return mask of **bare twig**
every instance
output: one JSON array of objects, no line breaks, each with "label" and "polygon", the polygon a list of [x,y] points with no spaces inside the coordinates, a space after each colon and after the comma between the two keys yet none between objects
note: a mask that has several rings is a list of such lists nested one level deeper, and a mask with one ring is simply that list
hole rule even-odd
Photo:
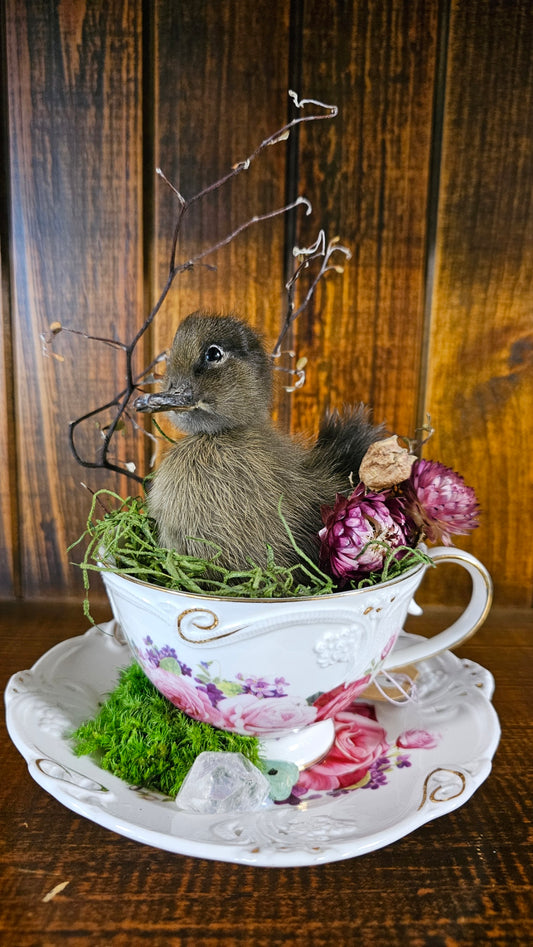
[{"label": "bare twig", "polygon": [[409,438],[403,435],[398,435],[399,439],[405,443],[408,451],[412,454],[418,453],[419,455],[422,448],[431,438],[434,434],[435,430],[431,423],[431,417],[428,412],[426,415],[426,423],[414,431],[420,436],[413,438]]},{"label": "bare twig", "polygon": [[[183,262],[176,263],[177,246],[183,220],[191,208],[209,194],[220,189],[229,181],[249,168],[265,149],[286,140],[294,127],[303,123],[336,118],[338,108],[313,99],[301,99],[290,89],[289,95],[297,109],[313,106],[313,112],[297,116],[262,141],[248,157],[238,162],[223,176],[187,199],[158,167],[157,173],[177,198],[178,204],[171,245],[167,279],[154,306],[132,340],[127,344],[66,327],[58,323],[51,324],[48,335],[42,336],[45,345],[60,331],[68,331],[124,351],[126,386],[108,402],[93,409],[69,424],[69,442],[76,461],[84,468],[102,468],[123,474],[139,482],[144,479],[134,472],[133,464],[114,463],[111,458],[110,447],[114,436],[124,417],[129,417],[127,409],[130,400],[141,384],[150,384],[149,374],[163,355],[157,356],[137,377],[133,373],[133,359],[137,346],[155,319],[178,275],[197,266],[211,266],[203,262],[206,258],[230,243],[251,226],[284,214],[304,205],[307,214],[311,214],[311,203],[302,195],[283,207],[251,217],[215,243]],[[337,250],[349,258],[349,250],[332,242],[326,247],[323,231],[313,247],[302,250],[295,249],[296,256],[303,258],[295,273],[287,285],[289,303],[284,325],[272,356],[279,357],[281,343],[295,319],[308,304],[320,279],[331,270],[341,271],[342,267],[330,265],[330,258]],[[76,433],[80,425],[115,408],[111,422],[102,432],[102,445],[96,460],[91,460],[82,456],[76,445]],[[296,283],[313,262],[319,258],[321,265],[306,294],[303,303],[295,309],[294,294]],[[304,360],[299,360],[294,369],[288,369],[295,379],[288,391],[302,385],[305,378]]]},{"label": "bare twig", "polygon": [[[321,230],[315,242],[311,247],[305,248],[294,247],[293,256],[301,258],[299,265],[291,278],[286,285],[288,297],[288,305],[284,323],[272,354],[276,359],[281,353],[281,345],[291,326],[304,309],[308,306],[318,284],[323,277],[329,272],[343,273],[344,267],[340,264],[334,264],[330,262],[334,253],[341,253],[346,261],[351,258],[350,250],[339,243],[337,238],[333,238],[326,246],[325,231]],[[308,288],[303,300],[299,306],[295,309],[295,292],[297,284],[303,275],[317,259],[320,263],[319,269]]]}]

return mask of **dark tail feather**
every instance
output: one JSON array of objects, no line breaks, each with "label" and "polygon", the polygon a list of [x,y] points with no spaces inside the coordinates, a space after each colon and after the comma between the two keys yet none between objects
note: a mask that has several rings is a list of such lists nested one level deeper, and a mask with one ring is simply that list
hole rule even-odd
[{"label": "dark tail feather", "polygon": [[358,407],[345,406],[341,414],[336,410],[326,413],[321,423],[318,436],[313,453],[328,464],[335,474],[348,479],[352,473],[354,485],[357,483],[360,464],[369,446],[376,441],[388,436],[384,425],[374,426],[370,421],[371,412],[367,406],[361,403]]}]

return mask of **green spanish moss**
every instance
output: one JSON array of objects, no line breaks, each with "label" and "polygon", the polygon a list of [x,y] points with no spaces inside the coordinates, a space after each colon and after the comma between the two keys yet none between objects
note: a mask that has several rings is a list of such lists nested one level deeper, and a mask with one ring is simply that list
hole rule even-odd
[{"label": "green spanish moss", "polygon": [[72,736],[76,756],[92,755],[99,766],[133,786],[154,790],[175,798],[184,779],[197,756],[204,751],[239,752],[260,768],[259,739],[222,731],[202,722],[192,720],[157,691],[137,664],[133,664],[121,673],[119,684],[101,707],[96,717],[83,723]]},{"label": "green spanish moss", "polygon": [[[84,556],[79,565],[83,572],[85,592],[84,613],[91,620],[88,595],[91,573],[106,571],[129,575],[160,587],[204,595],[228,596],[243,598],[283,598],[326,595],[341,588],[299,549],[282,514],[280,501],[279,513],[300,561],[290,568],[276,564],[272,549],[267,547],[267,563],[263,568],[250,560],[249,569],[230,571],[216,563],[221,552],[215,543],[204,540],[206,552],[205,558],[184,555],[158,545],[155,521],[147,514],[144,497],[124,498],[104,488],[93,495],[85,532],[68,550],[86,542]],[[382,570],[342,586],[346,589],[367,587],[396,577],[421,563],[433,565],[432,561],[420,548],[400,547],[393,548],[378,540],[372,540],[371,545],[382,545],[386,553]],[[402,559],[396,558],[401,550]]]},{"label": "green spanish moss", "polygon": [[[219,549],[215,543],[204,540],[206,552],[205,559],[181,554],[176,551],[158,546],[155,521],[146,513],[145,499],[140,497],[124,499],[110,490],[99,490],[93,497],[85,531],[81,537],[69,547],[69,551],[86,541],[84,556],[79,565],[83,571],[85,591],[89,592],[91,573],[105,571],[129,575],[160,587],[205,595],[228,596],[248,598],[278,598],[327,594],[335,591],[334,581],[301,553],[300,563],[289,568],[276,564],[272,550],[268,547],[266,565],[261,567],[250,560],[249,570],[230,571],[218,565]],[[87,594],[84,606],[85,615],[90,618]]]}]

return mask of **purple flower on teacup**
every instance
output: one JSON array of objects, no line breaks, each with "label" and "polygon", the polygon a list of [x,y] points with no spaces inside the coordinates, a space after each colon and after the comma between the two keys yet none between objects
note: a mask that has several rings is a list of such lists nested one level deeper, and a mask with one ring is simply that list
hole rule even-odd
[{"label": "purple flower on teacup", "polygon": [[412,729],[404,732],[397,738],[396,745],[404,749],[433,749],[439,744],[439,736],[428,731],[419,729]]},{"label": "purple flower on teacup", "polygon": [[413,465],[410,477],[402,486],[403,500],[407,514],[430,542],[452,545],[452,534],[466,534],[478,526],[479,506],[474,489],[466,485],[462,476],[439,462],[419,459]]},{"label": "purple flower on teacup", "polygon": [[309,706],[304,698],[295,698],[288,696],[273,698],[258,698],[249,693],[226,698],[219,702],[217,709],[223,716],[223,726],[242,734],[254,735],[258,734],[305,727],[316,720],[317,712],[315,706]]},{"label": "purple flower on teacup", "polygon": [[208,697],[212,705],[216,707],[219,701],[224,697],[224,693],[213,682],[209,682],[205,684],[200,683],[198,690],[204,692]]},{"label": "purple flower on teacup", "polygon": [[154,667],[158,667],[163,659],[169,658],[175,661],[179,665],[180,673],[186,676],[191,676],[192,672],[190,668],[185,663],[180,661],[175,649],[169,645],[165,645],[161,648],[157,647],[150,636],[144,637],[144,643],[148,646],[146,651],[142,655],[144,663],[148,662]]},{"label": "purple flower on teacup", "polygon": [[282,677],[276,677],[273,683],[268,681],[263,678],[250,676],[246,677],[241,673],[238,673],[236,677],[242,683],[243,693],[249,693],[260,698],[281,697],[287,696],[286,692],[284,689],[289,683]]}]

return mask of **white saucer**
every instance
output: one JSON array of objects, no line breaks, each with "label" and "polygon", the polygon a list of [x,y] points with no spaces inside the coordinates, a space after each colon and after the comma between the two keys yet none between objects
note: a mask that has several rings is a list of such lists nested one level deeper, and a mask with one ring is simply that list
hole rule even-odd
[{"label": "white saucer", "polygon": [[[113,622],[78,637],[65,640],[43,655],[32,669],[15,674],[6,688],[7,724],[11,738],[27,762],[30,774],[44,789],[70,809],[119,834],[170,852],[257,866],[296,866],[317,864],[354,857],[395,842],[423,824],[463,805],[488,776],[500,734],[499,721],[491,703],[494,683],[490,672],[447,651],[418,665],[418,702],[393,706],[385,702],[372,702],[380,724],[385,728],[392,752],[378,762],[379,785],[331,793],[308,792],[297,805],[270,803],[259,811],[225,816],[200,815],[182,811],[167,797],[132,787],[100,769],[90,758],[74,756],[67,735],[97,711],[98,704],[116,685],[119,669],[131,663],[130,651],[111,634]],[[401,734],[412,733],[411,743],[420,743],[424,732],[435,738],[425,740],[427,748],[394,746]]]}]

